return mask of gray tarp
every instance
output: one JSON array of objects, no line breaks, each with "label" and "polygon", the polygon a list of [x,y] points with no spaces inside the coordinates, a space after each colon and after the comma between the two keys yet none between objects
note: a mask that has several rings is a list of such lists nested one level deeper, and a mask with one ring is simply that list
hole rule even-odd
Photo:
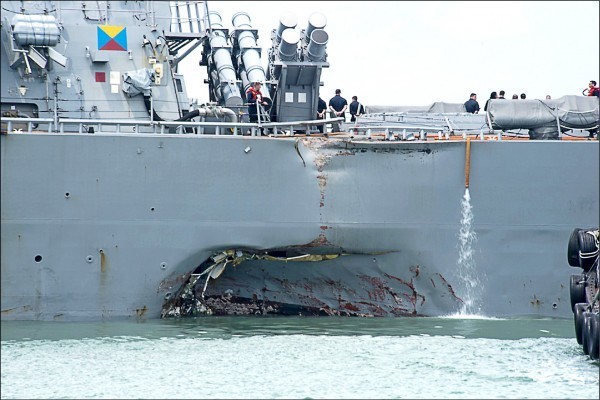
[{"label": "gray tarp", "polygon": [[152,77],[154,72],[151,69],[144,68],[136,70],[123,73],[123,79],[122,90],[130,97],[132,97],[142,93],[146,96],[150,94],[150,86]]},{"label": "gray tarp", "polygon": [[501,130],[518,129],[528,129],[530,139],[557,139],[560,133],[575,129],[597,132],[600,117],[599,98],[595,97],[568,95],[557,99],[543,100],[493,100],[489,102],[487,115],[492,128]]},{"label": "gray tarp", "polygon": [[462,113],[466,112],[464,104],[460,103],[435,102],[428,106],[367,106],[368,113],[440,113]]},{"label": "gray tarp", "polygon": [[[600,110],[598,97],[592,97],[577,95],[568,95],[556,99],[542,100],[535,99],[529,100],[495,99],[489,101],[487,114],[482,109],[478,115],[488,120],[493,130],[529,130],[530,139],[557,139],[560,133],[572,130],[586,130],[593,132],[598,129]],[[453,103],[436,102],[429,106],[371,106],[367,108],[368,114],[435,114],[444,114],[449,118],[449,114],[455,114],[455,118],[467,115],[463,104]],[[465,130],[464,124],[458,123],[451,118],[452,125]]]},{"label": "gray tarp", "polygon": [[507,130],[512,129],[533,129],[551,125],[557,126],[559,120],[562,130],[577,129],[589,129],[597,127],[599,122],[599,97],[593,97],[569,95],[557,99],[545,100],[490,100],[488,107],[488,113],[493,129]]}]

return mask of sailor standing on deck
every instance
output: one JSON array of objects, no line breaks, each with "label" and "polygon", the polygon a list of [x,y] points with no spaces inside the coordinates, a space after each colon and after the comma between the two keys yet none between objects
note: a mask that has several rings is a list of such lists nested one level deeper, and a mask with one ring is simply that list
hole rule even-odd
[{"label": "sailor standing on deck", "polygon": [[[583,94],[589,96],[593,96],[600,97],[600,88],[596,86],[597,82],[594,80],[590,80],[589,84],[587,89],[584,89]],[[593,139],[595,134],[597,139],[598,137],[598,128],[595,128],[588,130],[589,134],[588,138]]]},{"label": "sailor standing on deck", "polygon": [[[345,122],[345,112],[348,106],[347,100],[341,96],[341,90],[336,88],[335,96],[330,99],[328,104],[330,109],[332,118],[339,117],[344,118],[342,122]],[[332,122],[333,132],[340,132],[339,122]]]},{"label": "sailor standing on deck", "polygon": [[600,88],[596,86],[596,81],[592,80],[591,80],[588,85],[588,87],[586,91],[586,89],[584,89],[583,93],[585,96],[587,90],[587,95],[588,96],[595,96],[600,97]]},{"label": "sailor standing on deck", "polygon": [[470,99],[465,102],[464,104],[466,111],[466,112],[475,114],[476,112],[477,114],[480,109],[479,105],[477,101],[477,97],[476,93],[471,93],[470,95]]},{"label": "sailor standing on deck", "polygon": [[[325,119],[326,109],[327,111],[327,106],[324,100],[319,96],[318,100],[317,111],[317,119]],[[322,133],[324,132],[324,124],[319,124],[318,127],[319,132]]]},{"label": "sailor standing on deck", "polygon": [[351,115],[351,122],[356,122],[357,118],[361,115],[365,113],[364,106],[363,108],[362,104],[357,101],[357,96],[352,96],[352,101],[349,106],[349,111]]},{"label": "sailor standing on deck", "polygon": [[490,97],[486,102],[484,107],[484,111],[487,111],[490,100],[495,99],[497,99],[497,92],[493,91],[492,93],[491,91]]},{"label": "sailor standing on deck", "polygon": [[248,106],[249,122],[258,122],[258,115],[257,104],[265,106],[269,104],[263,99],[261,91],[262,84],[259,82],[254,82],[252,86],[248,89],[246,99]]}]

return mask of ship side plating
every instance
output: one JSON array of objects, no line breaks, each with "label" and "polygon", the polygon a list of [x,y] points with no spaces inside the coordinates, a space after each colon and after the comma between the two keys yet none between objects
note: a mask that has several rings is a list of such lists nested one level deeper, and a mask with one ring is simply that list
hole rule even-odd
[{"label": "ship side plating", "polygon": [[[271,314],[393,316],[444,315],[463,311],[493,316],[529,315],[567,317],[571,314],[568,282],[571,271],[564,266],[564,242],[574,227],[599,221],[599,141],[586,139],[587,130],[597,129],[597,121],[569,127],[565,116],[556,119],[556,135],[544,131],[542,140],[502,140],[502,111],[476,117],[457,112],[456,121],[468,120],[468,130],[453,125],[448,115],[436,115],[432,124],[400,120],[406,116],[372,115],[336,135],[294,135],[316,131],[315,111],[322,69],[328,67],[326,20],[317,12],[304,30],[297,31],[297,21],[287,15],[271,33],[268,68],[258,65],[257,35],[247,12],[234,14],[231,30],[204,2],[92,2],[3,2],[1,78],[2,133],[0,140],[2,319],[72,320],[114,318],[143,318],[211,314]],[[210,104],[198,104],[187,97],[184,77],[176,71],[179,61],[202,48],[199,68],[206,68]],[[244,94],[250,82],[263,80],[272,106],[259,124],[248,123]],[[598,109],[589,99],[585,104],[569,106],[571,111]],[[586,133],[577,140],[563,140],[573,128]],[[531,112],[523,112],[519,126],[534,131],[538,126],[525,126]],[[260,128],[273,132],[269,137],[259,137]]]}]

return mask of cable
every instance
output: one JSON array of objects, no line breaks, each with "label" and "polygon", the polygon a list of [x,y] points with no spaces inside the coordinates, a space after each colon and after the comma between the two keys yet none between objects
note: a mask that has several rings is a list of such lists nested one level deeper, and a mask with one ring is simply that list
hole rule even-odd
[{"label": "cable", "polygon": [[[28,12],[27,15],[46,15],[49,13],[54,12],[57,10],[55,9],[51,10],[49,10],[44,12],[36,13],[32,12]],[[23,12],[16,11],[10,10],[4,7],[0,7],[5,11],[17,14],[23,14]]]}]

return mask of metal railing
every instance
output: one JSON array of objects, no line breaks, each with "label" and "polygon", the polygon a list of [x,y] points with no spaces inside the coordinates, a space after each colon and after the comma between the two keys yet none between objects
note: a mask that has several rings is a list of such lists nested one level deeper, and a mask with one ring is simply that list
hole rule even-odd
[{"label": "metal railing", "polygon": [[[130,135],[135,134],[183,134],[210,135],[244,135],[259,136],[265,131],[270,131],[272,136],[281,137],[294,135],[295,131],[310,133],[312,127],[329,124],[342,121],[342,117],[301,121],[249,123],[225,121],[212,122],[202,121],[158,121],[123,119],[74,119],[64,118],[58,119],[57,123],[51,118],[36,118],[0,117],[1,133],[95,134],[93,133]],[[362,125],[351,123],[344,123],[345,133],[365,136],[372,139],[375,135],[383,136],[385,140],[426,140],[433,137],[427,134],[437,134],[438,140],[459,136],[466,140],[467,137],[477,136],[480,140],[484,140],[486,135],[494,135],[496,140],[502,140],[504,135],[515,135],[514,131],[488,130],[463,130],[459,132],[449,132],[446,127],[440,126],[435,127],[396,123],[391,125]],[[566,135],[575,138],[586,138],[579,135]]]},{"label": "metal railing", "polygon": [[[24,132],[22,128],[15,128],[14,124],[20,125],[23,124],[27,124],[27,128],[26,132],[32,133],[34,128],[36,130],[38,125],[43,125],[47,124],[48,127],[47,132],[51,134],[53,130],[54,118],[30,118],[8,117],[0,117],[0,122],[2,125],[6,122],[6,132]],[[2,126],[2,130],[4,133],[4,127]]]},{"label": "metal railing", "polygon": [[[170,129],[175,128],[175,133],[182,134],[190,133],[187,128],[194,128],[196,134],[204,135],[208,127],[216,135],[230,134],[235,135],[242,135],[247,131],[253,136],[260,135],[263,129],[270,130],[277,136],[286,136],[285,132],[281,131],[277,128],[288,128],[290,136],[297,130],[308,131],[312,126],[323,125],[338,121],[343,118],[324,119],[300,121],[255,123],[250,123],[223,121],[216,122],[198,121],[159,121],[116,119],[78,119],[62,118],[57,120],[57,131],[62,134],[67,133],[89,134],[96,133],[132,134],[140,133],[155,134],[173,133]],[[2,125],[6,124],[6,132],[12,133],[19,132],[31,133],[35,132],[54,133],[54,118],[34,118],[2,117],[0,120]],[[26,123],[26,129],[14,127]],[[36,129],[38,125],[47,127],[44,129]],[[124,126],[130,128],[124,130]]]},{"label": "metal railing", "polygon": [[[372,138],[374,134],[383,135],[386,140],[392,140],[394,137],[394,133],[396,133],[398,140],[427,140],[428,133],[436,133],[438,140],[444,139],[449,140],[451,136],[455,136],[454,130],[450,130],[447,126],[441,126],[417,125],[405,123],[395,123],[392,125],[373,125],[367,124],[363,125],[357,124],[346,126],[346,130],[350,132]],[[460,134],[465,140],[467,136],[478,136],[482,141],[485,134],[498,133],[498,139],[501,140],[501,132],[495,132],[482,129],[478,130],[461,130]]]}]

